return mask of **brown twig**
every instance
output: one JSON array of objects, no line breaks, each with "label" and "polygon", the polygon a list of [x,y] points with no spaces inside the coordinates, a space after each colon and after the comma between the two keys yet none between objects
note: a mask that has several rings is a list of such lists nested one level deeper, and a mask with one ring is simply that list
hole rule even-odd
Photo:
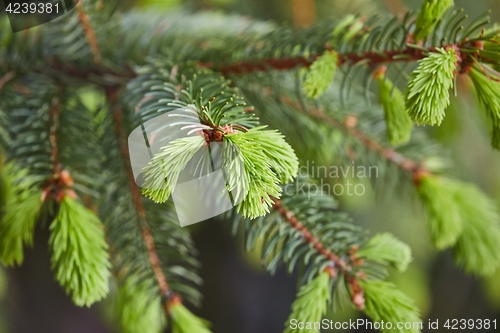
[{"label": "brown twig", "polygon": [[112,108],[115,130],[119,140],[121,153],[128,180],[129,186],[132,196],[132,200],[138,215],[143,238],[148,251],[149,260],[159,287],[161,294],[164,299],[163,306],[165,313],[168,316],[170,312],[171,300],[177,297],[170,289],[166,277],[161,267],[159,257],[156,251],[155,242],[146,218],[146,212],[142,200],[142,196],[136,183],[129,163],[130,157],[127,146],[127,142],[125,134],[123,130],[123,113],[118,102],[118,88],[107,88],[107,96]]},{"label": "brown twig", "polygon": [[53,97],[53,101],[51,106],[49,109],[49,140],[51,152],[51,158],[53,173],[51,177],[47,180],[43,186],[41,201],[44,202],[49,198],[54,199],[59,203],[66,195],[73,199],[76,199],[77,195],[73,188],[74,182],[70,173],[62,168],[59,157],[59,147],[58,143],[59,139],[59,130],[60,126],[59,123],[61,112],[61,96],[63,92],[61,88],[57,95]]},{"label": "brown twig", "polygon": [[89,44],[91,48],[95,63],[100,64],[102,60],[100,50],[95,32],[90,22],[90,17],[86,12],[83,6],[83,0],[74,0],[77,1],[76,8],[79,20],[82,25],[83,30]]},{"label": "brown twig", "polygon": [[54,170],[56,171],[60,169],[59,159],[58,136],[58,132],[60,113],[60,108],[61,104],[60,97],[56,96],[54,101],[49,111],[49,123],[50,129],[49,138],[51,149],[51,158]]},{"label": "brown twig", "polygon": [[[269,69],[284,70],[294,69],[298,66],[308,67],[320,56],[317,54],[309,57],[303,57],[259,60],[256,61],[240,62],[228,65],[224,65],[218,68],[212,63],[203,63],[199,65],[202,67],[213,68],[220,71],[223,75],[234,74],[241,74],[260,71],[268,71]],[[424,58],[426,53],[422,50],[413,48],[409,48],[402,50],[391,50],[383,52],[374,52],[352,53],[339,54],[338,66],[348,63],[352,65],[358,64],[359,62],[364,61],[373,66],[375,65],[393,62],[405,62],[416,61]]]},{"label": "brown twig", "polygon": [[301,233],[305,242],[313,246],[316,251],[334,264],[334,266],[324,270],[329,273],[332,278],[336,276],[335,269],[338,269],[339,272],[344,275],[351,288],[351,298],[353,303],[359,310],[363,310],[365,304],[364,293],[359,283],[357,276],[351,273],[352,269],[344,260],[330,250],[326,248],[322,242],[316,237],[315,237],[307,227],[297,219],[293,212],[285,208],[280,200],[273,198],[274,203],[272,208],[277,211],[283,218],[287,222],[295,229]]}]

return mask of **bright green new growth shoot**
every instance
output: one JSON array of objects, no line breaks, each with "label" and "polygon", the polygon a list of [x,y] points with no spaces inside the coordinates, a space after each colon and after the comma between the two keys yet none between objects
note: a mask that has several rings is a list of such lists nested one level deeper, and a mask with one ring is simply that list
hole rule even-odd
[{"label": "bright green new growth shoot", "polygon": [[5,182],[5,207],[0,207],[1,210],[6,210],[0,222],[0,259],[6,265],[22,264],[24,257],[23,245],[32,246],[34,230],[40,211],[42,204],[42,191],[33,187],[28,174],[28,170],[16,170],[16,165],[11,162],[4,167],[2,171],[2,177]]},{"label": "bright green new growth shoot", "polygon": [[448,9],[454,5],[454,0],[426,0],[423,4],[420,11],[415,23],[416,27],[414,34],[414,39],[416,43],[428,37],[444,14]]},{"label": "bright green new growth shoot", "polygon": [[317,98],[324,94],[332,83],[337,69],[338,55],[336,51],[328,51],[316,59],[310,68],[303,86],[304,91],[307,96],[311,98]]},{"label": "bright green new growth shoot", "polygon": [[387,126],[387,133],[389,141],[394,146],[406,143],[410,140],[413,127],[413,123],[406,111],[403,93],[392,83],[392,81],[383,75],[378,76],[379,96],[380,102],[383,107],[385,114],[385,118]]},{"label": "bright green new growth shoot", "polygon": [[[296,319],[302,322],[320,322],[327,310],[327,306],[331,298],[330,287],[330,276],[327,272],[323,272],[317,277],[306,285],[302,286],[292,306],[292,312],[287,323],[289,323],[291,319]],[[319,333],[320,329],[310,329],[308,328],[292,330],[288,325],[284,332],[285,333]]]},{"label": "bright green new growth shoot", "polygon": [[416,123],[421,124],[440,125],[445,117],[445,110],[450,104],[450,90],[453,86],[455,76],[457,69],[457,56],[453,47],[446,50],[438,47],[437,52],[432,52],[424,59],[419,61],[419,67],[411,74],[406,93],[406,108],[410,116]]},{"label": "bright green new growth shoot", "polygon": [[500,253],[497,248],[500,241],[500,218],[495,203],[475,186],[451,179],[432,176],[425,176],[421,181],[419,191],[428,212],[428,223],[432,239],[437,248],[441,249],[453,246],[457,263],[464,268],[465,272],[481,275],[492,275],[500,265]]},{"label": "bright green new growth shoot", "polygon": [[[298,170],[298,160],[291,146],[284,140],[284,136],[277,131],[273,130],[264,130],[265,126],[262,126],[251,129],[247,132],[241,132],[234,134],[229,134],[224,137],[225,144],[233,145],[238,148],[245,169],[242,175],[244,182],[248,187],[246,195],[239,204],[237,209],[244,217],[248,217],[252,219],[267,214],[273,203],[272,197],[279,198],[282,190],[279,183],[287,183],[293,180],[297,176]],[[232,170],[228,170],[230,174]]]},{"label": "bright green new growth shoot", "polygon": [[170,310],[171,321],[172,333],[211,333],[211,331],[208,327],[210,323],[192,314],[182,303],[178,302],[171,305]]},{"label": "bright green new growth shoot", "polygon": [[293,181],[297,175],[299,163],[294,151],[292,147],[285,141],[285,137],[278,130],[263,130],[268,126],[261,126],[251,129],[247,132],[242,133],[246,140],[252,141],[261,148],[269,161],[271,168],[275,173],[281,183],[286,184]]},{"label": "bright green new growth shoot", "polygon": [[364,289],[366,301],[364,312],[375,322],[393,323],[392,329],[384,329],[380,331],[383,333],[417,333],[421,331],[420,328],[416,327],[398,329],[396,324],[400,322],[407,323],[421,323],[420,312],[412,299],[397,289],[393,283],[376,280],[366,280],[360,282]]},{"label": "bright green new growth shoot", "polygon": [[105,239],[103,227],[97,216],[78,202],[65,195],[60,203],[58,212],[50,227],[51,233],[49,243],[52,253],[51,261],[56,278],[67,292],[72,294],[73,302],[79,306],[89,306],[105,297],[109,291],[110,266],[108,250],[108,246]]},{"label": "bright green new growth shoot", "polygon": [[474,66],[469,74],[474,84],[480,104],[485,108],[488,116],[492,122],[492,145],[495,149],[500,150],[500,82],[495,81],[500,78],[492,73],[489,74],[493,79],[488,78],[479,66]]},{"label": "bright green new growth shoot", "polygon": [[360,257],[378,263],[391,265],[401,272],[405,271],[412,259],[411,250],[409,246],[388,233],[384,233],[376,235],[368,241],[368,243],[359,250],[358,255]]},{"label": "bright green new growth shoot", "polygon": [[164,331],[166,324],[165,316],[162,309],[160,296],[152,300],[148,291],[149,286],[132,276],[130,277],[119,287],[114,304],[113,314],[123,333],[160,333]]},{"label": "bright green new growth shoot", "polygon": [[271,197],[280,198],[282,189],[279,185],[280,181],[276,173],[272,171],[272,166],[270,156],[277,151],[276,146],[273,152],[265,151],[258,140],[261,136],[258,127],[251,132],[226,135],[224,139],[239,147],[245,169],[244,176],[247,180],[248,184],[248,192],[246,196],[238,206],[238,210],[244,217],[248,217],[252,219],[269,213],[269,208],[273,203]]},{"label": "bright green new growth shoot", "polygon": [[418,190],[427,213],[427,222],[432,242],[437,249],[444,249],[455,244],[463,229],[463,223],[460,208],[453,194],[460,185],[458,182],[448,178],[442,178],[434,176],[426,176],[421,179]]},{"label": "bright green new growth shoot", "polygon": [[455,259],[458,265],[462,267],[468,273],[488,276],[493,274],[500,266],[500,253],[499,249],[500,239],[500,220],[496,204],[492,199],[487,196],[475,186],[463,183],[459,188],[456,194],[456,200],[461,210],[461,214],[463,218],[463,231],[454,249]]},{"label": "bright green new growth shoot", "polygon": [[156,154],[143,171],[145,175],[145,182],[141,193],[158,203],[162,203],[167,201],[175,187],[175,185],[181,172],[197,152],[205,143],[204,136],[196,135],[175,140],[163,148],[162,152]]}]

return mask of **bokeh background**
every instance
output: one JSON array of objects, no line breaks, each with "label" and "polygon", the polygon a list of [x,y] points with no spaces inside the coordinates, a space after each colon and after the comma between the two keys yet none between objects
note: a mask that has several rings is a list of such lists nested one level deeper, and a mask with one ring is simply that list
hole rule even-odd
[{"label": "bokeh background", "polygon": [[[451,254],[447,251],[437,253],[431,248],[422,214],[413,204],[396,197],[389,200],[377,200],[371,192],[361,197],[340,198],[342,209],[351,213],[356,223],[372,231],[390,231],[413,247],[414,260],[408,271],[402,274],[394,272],[391,278],[399,287],[417,301],[424,319],[496,319],[500,324],[500,272],[490,279],[478,279],[465,275],[454,265]],[[191,226],[203,265],[201,274],[205,282],[202,291],[205,296],[204,307],[194,312],[211,321],[214,333],[274,333],[282,331],[297,290],[295,279],[280,271],[272,278],[261,267],[258,254],[243,252],[242,235],[232,237],[228,223],[213,220]],[[88,309],[75,308],[54,280],[50,268],[50,259],[47,245],[48,231],[41,228],[36,233],[35,248],[27,251],[24,266],[12,270],[0,267],[0,333],[115,333],[105,314],[109,304],[105,302]],[[166,11],[184,8],[191,11],[212,10],[242,15],[255,19],[293,26],[306,26],[330,17],[340,18],[347,13],[370,15],[377,13],[398,13],[421,6],[421,0],[119,0],[120,11],[147,10],[150,6]],[[454,100],[443,126],[432,130],[431,135],[445,146],[454,161],[457,177],[474,182],[499,202],[500,194],[500,154],[490,149],[486,122],[476,112],[478,107],[468,78],[459,81],[459,94]],[[464,7],[471,16],[479,15],[489,9],[493,9],[492,20],[500,22],[500,0],[456,0],[457,6]],[[335,321],[359,317],[359,313],[347,309],[342,312],[331,316]]]}]

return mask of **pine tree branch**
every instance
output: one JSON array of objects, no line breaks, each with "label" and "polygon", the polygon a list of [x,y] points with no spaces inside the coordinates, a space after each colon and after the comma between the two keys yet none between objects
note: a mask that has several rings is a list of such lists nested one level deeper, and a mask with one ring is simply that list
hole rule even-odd
[{"label": "pine tree branch", "polygon": [[77,2],[76,7],[78,18],[82,26],[84,33],[91,48],[95,63],[100,65],[102,58],[100,49],[95,32],[91,24],[89,15],[88,15],[83,6],[83,0],[73,0]]},{"label": "pine tree branch", "polygon": [[54,198],[59,204],[66,195],[67,195],[74,200],[77,196],[76,192],[72,189],[74,182],[70,173],[62,168],[60,160],[59,137],[61,109],[61,97],[64,91],[60,88],[57,93],[53,97],[53,101],[49,111],[49,134],[50,152],[53,171],[52,175],[43,186],[42,203],[49,198]]},{"label": "pine tree branch", "polygon": [[[315,54],[308,57],[287,58],[275,59],[268,59],[255,61],[239,62],[222,66],[216,69],[212,63],[203,63],[199,65],[202,67],[212,68],[218,70],[226,76],[230,74],[241,74],[253,72],[265,72],[271,69],[282,70],[286,70],[295,69],[298,65],[308,68],[321,54]],[[395,62],[409,62],[419,60],[425,58],[425,53],[422,49],[408,48],[404,50],[391,50],[380,52],[351,53],[339,54],[338,66],[349,63],[352,66],[364,61],[373,66],[379,64]],[[332,49],[325,48],[325,51]]]},{"label": "pine tree branch", "polygon": [[128,162],[130,158],[127,146],[126,137],[123,131],[123,113],[118,101],[118,88],[107,88],[107,96],[112,108],[115,130],[118,137],[122,157],[128,180],[133,202],[138,216],[143,238],[148,251],[149,260],[159,287],[160,292],[164,300],[162,303],[165,314],[169,317],[171,304],[175,300],[176,302],[179,297],[171,291],[165,275],[160,265],[160,261],[156,249],[155,242],[148,224],[146,213],[142,200],[141,194],[135,182],[131,168]]},{"label": "pine tree branch", "polygon": [[[292,211],[285,208],[280,200],[273,198],[273,209],[277,211],[290,226],[302,233],[305,242],[312,245],[318,253],[334,263],[334,267],[328,267],[325,271],[329,273],[331,278],[337,277],[336,268],[343,275],[350,286],[352,291],[351,298],[352,302],[358,310],[363,310],[365,305],[364,292],[360,284],[357,276],[351,273],[352,267],[344,260],[330,250],[326,248],[324,244],[316,237],[311,232],[304,224],[299,221]],[[353,248],[350,252],[356,252],[358,248]],[[358,271],[357,275],[363,275],[362,271]]]},{"label": "pine tree branch", "polygon": [[58,132],[60,113],[61,113],[60,108],[61,104],[60,97],[56,97],[50,109],[49,114],[49,123],[50,129],[49,138],[51,150],[51,158],[53,166],[54,172],[56,174],[60,167],[59,162]]},{"label": "pine tree branch", "polygon": [[303,225],[292,212],[288,210],[283,206],[281,201],[273,197],[274,204],[273,205],[273,209],[280,213],[281,216],[295,229],[301,232],[303,236],[305,241],[310,244],[323,256],[334,263],[341,273],[346,274],[351,270],[351,267],[342,259],[337,255],[330,250],[325,248],[324,244],[309,231],[308,228]]},{"label": "pine tree branch", "polygon": [[[354,66],[362,62],[367,65],[373,68],[379,65],[392,63],[405,62],[414,62],[426,58],[428,53],[437,51],[438,47],[436,46],[426,48],[422,46],[413,44],[413,34],[408,34],[406,38],[407,43],[405,49],[379,51],[339,53],[338,56],[337,66],[347,65]],[[290,70],[300,66],[307,68],[311,66],[323,53],[317,53],[304,58],[304,56],[293,58],[286,57],[282,58],[263,59],[238,62],[217,67],[212,63],[200,63],[199,66],[213,69],[219,71],[225,76],[232,74],[236,75],[254,72],[266,72],[270,70]],[[457,54],[458,66],[462,67],[460,73],[466,73],[471,65],[476,62],[488,62],[489,59],[483,57],[478,53],[472,54],[468,52],[462,52],[461,50],[470,41],[466,39],[465,41],[458,43],[454,43],[442,46],[445,49],[454,49]],[[473,46],[480,50],[480,43],[473,42]],[[324,52],[329,51],[335,51],[332,47],[325,47]]]},{"label": "pine tree branch", "polygon": [[[408,158],[391,148],[385,147],[378,142],[372,139],[365,133],[356,127],[358,121],[355,116],[349,116],[344,119],[344,121],[340,121],[330,116],[320,109],[315,107],[308,107],[307,114],[317,120],[330,125],[343,131],[347,134],[354,137],[362,143],[367,148],[376,152],[389,162],[396,165],[401,169],[411,174],[415,185],[419,184],[421,178],[426,175],[433,173],[420,163]],[[304,112],[300,104],[287,96],[281,95],[282,102],[300,112]],[[270,90],[265,93],[270,95]]]}]

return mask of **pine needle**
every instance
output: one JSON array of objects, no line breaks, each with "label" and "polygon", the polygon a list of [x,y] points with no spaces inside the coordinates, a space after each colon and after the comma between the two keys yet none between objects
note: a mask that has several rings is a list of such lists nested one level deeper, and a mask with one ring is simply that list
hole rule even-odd
[{"label": "pine needle", "polygon": [[279,177],[273,172],[271,162],[260,141],[256,140],[260,136],[256,136],[254,132],[243,132],[236,134],[226,135],[225,139],[236,145],[240,151],[243,161],[245,169],[245,176],[249,187],[247,195],[238,205],[237,210],[245,217],[254,218],[266,215],[273,203],[271,197],[280,198],[282,189],[279,185]]},{"label": "pine needle", "polygon": [[406,91],[406,108],[410,116],[416,123],[421,124],[440,125],[445,117],[445,110],[450,104],[450,89],[453,87],[454,79],[457,69],[457,56],[453,48],[446,50],[438,47],[437,52],[432,52],[424,59],[419,61],[419,65],[411,75],[409,81]]},{"label": "pine needle", "polygon": [[420,312],[412,299],[400,291],[393,283],[382,281],[366,280],[368,281],[360,281],[364,290],[366,300],[364,312],[375,322],[385,322],[387,327],[387,323],[392,323],[392,329],[384,329],[380,331],[383,333],[418,333],[421,329],[397,329],[397,323],[419,323],[423,321],[420,318]]},{"label": "pine needle", "polygon": [[306,95],[311,98],[317,98],[324,94],[332,83],[337,69],[338,55],[335,51],[328,51],[316,59],[310,67],[307,77],[303,85],[303,88]]},{"label": "pine needle", "polygon": [[56,278],[67,292],[72,294],[73,302],[79,306],[88,306],[104,298],[109,292],[110,264],[107,250],[108,246],[105,240],[103,226],[96,215],[76,201],[67,196],[61,201],[57,215],[50,226],[51,233],[49,241],[52,254],[51,262]]},{"label": "pine needle", "polygon": [[32,186],[32,180],[28,175],[28,170],[16,170],[16,165],[12,162],[4,166],[1,175],[5,182],[5,207],[0,207],[4,212],[0,222],[0,259],[5,265],[10,266],[15,264],[20,265],[22,264],[24,257],[23,245],[32,246],[35,226],[39,215],[42,204],[41,198],[42,192]]},{"label": "pine needle", "polygon": [[[474,66],[469,74],[474,84],[479,101],[486,111],[488,116],[492,122],[492,145],[495,149],[500,150],[500,83],[487,77],[479,66]],[[500,77],[495,77],[495,79],[500,79]]]},{"label": "pine needle", "polygon": [[136,277],[130,276],[119,288],[114,304],[114,315],[121,329],[121,333],[159,333],[163,332],[166,326],[166,321],[161,304],[161,298],[158,296],[152,300],[150,296],[149,287],[143,281],[138,281]]},{"label": "pine needle", "polygon": [[416,28],[414,33],[414,37],[415,43],[425,39],[434,29],[439,21],[447,10],[454,5],[454,0],[425,0],[422,6],[418,16],[416,20]]},{"label": "pine needle", "polygon": [[459,238],[454,249],[455,257],[457,264],[462,267],[466,272],[486,276],[492,275],[500,266],[500,252],[499,248],[500,240],[500,218],[495,203],[475,186],[467,184],[462,184],[455,195],[457,202],[461,209],[461,213],[464,221],[463,232]]},{"label": "pine needle", "polygon": [[[324,272],[309,283],[301,287],[296,299],[292,306],[292,311],[288,322],[293,319],[296,319],[300,322],[320,322],[327,310],[327,306],[331,299],[330,287],[330,277],[328,273]],[[288,326],[283,333],[319,333],[320,329],[295,329],[293,330]]]},{"label": "pine needle", "polygon": [[460,207],[453,194],[461,184],[456,181],[448,178],[432,176],[427,176],[422,178],[419,188],[419,193],[425,207],[427,214],[428,227],[433,244],[439,249],[443,249],[454,245],[462,232],[464,223],[462,217]]},{"label": "pine needle", "polygon": [[407,143],[410,139],[413,127],[413,123],[406,111],[403,93],[396,87],[393,84],[387,77],[381,77],[378,79],[379,85],[379,94],[380,102],[384,109],[387,128],[388,139],[393,146]]},{"label": "pine needle", "polygon": [[253,140],[260,145],[269,160],[271,167],[278,177],[281,183],[284,184],[291,182],[297,176],[299,163],[292,147],[285,141],[285,137],[278,130],[262,130],[267,127],[265,126],[254,128],[249,130],[244,136],[249,140]]},{"label": "pine needle", "polygon": [[193,314],[180,302],[179,302],[171,306],[170,310],[172,333],[211,333],[211,331],[208,327],[210,323],[198,317]]},{"label": "pine needle", "polygon": [[378,234],[371,238],[358,252],[359,257],[375,262],[392,265],[401,272],[405,271],[412,259],[411,250],[409,246],[388,233],[381,233],[383,234]]},{"label": "pine needle", "polygon": [[141,193],[158,203],[162,203],[167,201],[175,187],[179,176],[181,172],[192,158],[205,143],[204,137],[197,135],[178,139],[173,141],[163,148],[162,152],[156,154],[143,171],[145,175],[144,187]]}]

